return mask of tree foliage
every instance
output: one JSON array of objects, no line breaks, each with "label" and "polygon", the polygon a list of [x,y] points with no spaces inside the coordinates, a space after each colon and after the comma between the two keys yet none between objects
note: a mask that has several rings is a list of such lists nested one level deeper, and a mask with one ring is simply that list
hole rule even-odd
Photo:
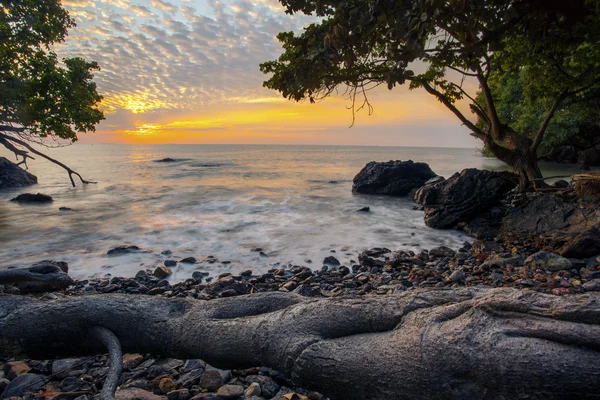
[{"label": "tree foliage", "polygon": [[[261,71],[272,76],[264,83],[266,87],[280,91],[287,98],[297,101],[304,99],[315,100],[328,96],[338,88],[350,88],[351,96],[365,95],[372,86],[384,84],[390,89],[409,82],[411,89],[423,88],[441,102],[501,159],[514,167],[522,175],[524,185],[541,176],[535,160],[535,155],[549,123],[563,101],[574,96],[583,96],[600,83],[600,25],[598,0],[370,0],[348,1],[312,0],[280,0],[289,14],[300,12],[321,17],[320,22],[312,24],[299,34],[284,32],[277,35],[285,50],[278,60],[261,63]],[[542,96],[552,100],[545,110],[545,116],[532,139],[514,127],[498,113],[490,85],[491,74],[500,75],[519,72],[524,78],[523,89],[531,99]],[[461,100],[468,101],[473,112],[486,123],[478,127],[456,104]],[[475,93],[467,92],[465,82],[474,79],[479,85],[482,96],[478,102]]]},{"label": "tree foliage", "polygon": [[[72,58],[59,60],[52,46],[65,40],[68,29],[75,26],[74,21],[62,7],[59,0],[0,0],[0,143],[22,158],[24,164],[31,151],[54,162],[56,161],[32,148],[29,143],[44,143],[44,138],[62,139],[72,142],[77,141],[77,134],[95,130],[95,125],[104,118],[98,106],[102,98],[97,92],[92,73],[100,68],[96,62],[89,62],[81,58]],[[74,172],[68,169],[70,176]]]}]

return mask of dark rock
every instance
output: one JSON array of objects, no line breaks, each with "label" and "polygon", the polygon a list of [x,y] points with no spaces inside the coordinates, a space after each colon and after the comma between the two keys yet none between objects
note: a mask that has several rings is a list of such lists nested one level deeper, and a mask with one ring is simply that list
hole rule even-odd
[{"label": "dark rock", "polygon": [[244,394],[244,388],[239,385],[224,385],[217,390],[217,395],[221,397],[225,400],[232,400],[237,399]]},{"label": "dark rock", "polygon": [[180,161],[178,159],[170,158],[168,157],[166,158],[155,160],[155,162],[162,163],[167,163]]},{"label": "dark rock", "polygon": [[336,266],[340,265],[340,263],[338,259],[336,257],[332,256],[328,256],[323,260],[323,264]]},{"label": "dark rock", "polygon": [[225,381],[223,375],[219,370],[205,370],[201,376],[199,382],[199,386],[211,392],[215,392],[219,388],[224,385]]},{"label": "dark rock", "polygon": [[404,161],[399,161],[379,162],[370,162],[354,177],[352,191],[358,193],[394,195],[397,196],[407,196],[412,189],[420,187],[428,180],[436,176],[435,174],[426,163],[414,163],[412,160]]},{"label": "dark rock", "polygon": [[577,236],[566,244],[563,248],[559,250],[559,254],[564,257],[571,258],[584,258],[596,256],[600,254],[600,229],[598,225],[596,225]]},{"label": "dark rock", "polygon": [[446,257],[453,257],[456,253],[454,250],[448,247],[444,246],[439,246],[441,247],[436,247],[429,250],[429,256],[441,258]]},{"label": "dark rock", "polygon": [[32,369],[25,362],[21,361],[12,361],[5,364],[4,368],[4,372],[7,378],[11,380],[15,379],[18,376],[29,372]]},{"label": "dark rock", "polygon": [[600,166],[600,146],[595,146],[590,148],[589,148],[580,152],[577,158],[577,163],[584,164],[592,166]]},{"label": "dark rock", "polygon": [[187,257],[181,260],[180,259],[180,263],[182,263],[195,264],[197,261],[195,257]]},{"label": "dark rock", "polygon": [[177,265],[177,261],[173,260],[165,260],[164,262],[164,266],[169,267],[173,267]]},{"label": "dark rock", "polygon": [[281,387],[269,376],[257,375],[251,375],[245,378],[248,383],[255,382],[259,384],[262,392],[262,396],[269,399],[275,397],[279,391]]},{"label": "dark rock", "polygon": [[264,253],[266,252],[260,251],[259,254],[261,257],[267,257],[267,258],[269,257],[268,254]]},{"label": "dark rock", "polygon": [[575,147],[566,145],[568,146],[558,146],[554,148],[547,154],[540,158],[545,161],[563,163],[573,163],[577,162],[578,156],[578,151]]},{"label": "dark rock", "polygon": [[3,157],[0,157],[0,189],[22,187],[32,185],[37,183],[37,177]]},{"label": "dark rock", "polygon": [[149,391],[143,389],[135,388],[130,388],[126,389],[120,389],[116,391],[115,396],[115,400],[166,400],[167,398],[163,396],[156,395]]},{"label": "dark rock", "polygon": [[53,198],[51,196],[40,193],[34,194],[29,193],[20,194],[20,195],[10,200],[14,202],[25,203],[48,203],[53,201]]},{"label": "dark rock", "polygon": [[159,266],[154,270],[153,275],[154,276],[159,279],[164,279],[171,275],[172,273],[172,271],[168,268],[164,266]]},{"label": "dark rock", "polygon": [[107,252],[108,255],[119,255],[132,253],[136,253],[140,251],[140,247],[133,245],[122,245],[112,249]]},{"label": "dark rock", "polygon": [[553,183],[552,186],[556,188],[569,188],[570,186],[569,182],[568,182],[565,180],[558,180]]},{"label": "dark rock", "polygon": [[202,281],[204,277],[205,276],[203,272],[199,271],[194,271],[192,274],[192,278],[198,280],[198,281]]},{"label": "dark rock", "polygon": [[455,174],[447,180],[420,188],[415,195],[415,201],[425,207],[425,225],[436,228],[453,228],[460,222],[467,222],[473,219],[480,213],[488,209],[498,202],[503,195],[517,186],[518,180],[517,175],[507,172],[495,172],[473,169],[467,169]]},{"label": "dark rock", "polygon": [[45,376],[42,375],[26,373],[17,377],[10,382],[2,394],[2,398],[8,399],[14,396],[21,396],[29,392],[34,392],[42,388],[45,382]]},{"label": "dark rock", "polygon": [[375,248],[364,251],[358,256],[360,265],[370,267],[380,267],[384,266],[385,262],[385,255],[391,253],[391,250],[386,248]]},{"label": "dark rock", "polygon": [[370,207],[364,207],[362,208],[357,210],[357,212],[370,212]]},{"label": "dark rock", "polygon": [[572,265],[570,261],[566,258],[554,253],[542,251],[540,251],[528,257],[524,262],[525,266],[531,269],[540,269],[552,271],[556,271],[570,269]]},{"label": "dark rock", "polygon": [[72,208],[68,207],[59,207],[59,211],[75,211]]}]

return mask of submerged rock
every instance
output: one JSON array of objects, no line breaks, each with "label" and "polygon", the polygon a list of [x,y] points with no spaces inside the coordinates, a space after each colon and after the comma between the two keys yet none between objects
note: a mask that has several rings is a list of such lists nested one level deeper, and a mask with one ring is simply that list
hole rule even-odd
[{"label": "submerged rock", "polygon": [[51,196],[40,193],[34,194],[29,193],[20,194],[20,195],[10,200],[14,202],[25,203],[48,203],[53,201],[53,198]]},{"label": "submerged rock", "polygon": [[133,245],[121,245],[123,246],[118,246],[112,249],[107,252],[108,255],[120,255],[124,254],[135,253],[140,251],[140,247]]},{"label": "submerged rock", "polygon": [[425,225],[435,228],[454,228],[458,223],[469,221],[491,207],[500,200],[502,196],[517,186],[518,180],[517,175],[507,172],[495,172],[473,169],[467,169],[455,174],[447,180],[424,186],[415,193],[415,201],[425,207]]},{"label": "submerged rock", "polygon": [[408,195],[410,191],[421,186],[430,179],[435,177],[436,175],[426,163],[416,163],[410,160],[406,161],[398,161],[380,162],[371,161],[354,177],[352,191],[358,193],[391,195],[400,196],[404,196]]},{"label": "submerged rock", "polygon": [[0,157],[0,189],[22,187],[37,184],[38,181],[36,176],[21,168],[16,164],[3,157]]},{"label": "submerged rock", "polygon": [[160,160],[155,160],[155,162],[162,163],[166,163],[179,161],[179,160],[167,157],[168,158],[158,159]]}]

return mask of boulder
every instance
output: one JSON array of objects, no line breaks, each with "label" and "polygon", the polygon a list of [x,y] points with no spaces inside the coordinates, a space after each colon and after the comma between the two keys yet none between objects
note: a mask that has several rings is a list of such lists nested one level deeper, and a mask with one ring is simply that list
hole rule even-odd
[{"label": "boulder", "polygon": [[35,194],[29,193],[20,194],[20,195],[10,200],[14,202],[25,203],[48,203],[53,201],[53,198],[51,196],[40,193]]},{"label": "boulder", "polygon": [[371,161],[354,177],[352,191],[358,193],[403,196],[408,195],[410,191],[421,186],[430,179],[437,176],[426,163],[416,163],[410,160],[406,161],[398,161],[380,162]]},{"label": "boulder", "polygon": [[540,269],[552,271],[558,271],[568,269],[570,269],[572,266],[571,262],[566,258],[554,253],[544,251],[540,251],[528,257],[525,261],[525,267],[532,269]]},{"label": "boulder", "polygon": [[580,152],[577,158],[577,160],[580,164],[584,164],[592,166],[596,166],[600,165],[600,146],[595,146],[590,148],[589,148]]},{"label": "boulder", "polygon": [[559,252],[561,256],[569,258],[585,258],[600,255],[600,227],[596,225],[589,229],[574,238],[562,247]]},{"label": "boulder", "polygon": [[37,177],[3,157],[0,157],[0,189],[22,187],[37,184]]},{"label": "boulder", "polygon": [[423,206],[425,210],[425,225],[435,228],[451,228],[456,227],[458,223],[470,221],[480,213],[489,209],[500,201],[502,196],[518,185],[518,176],[509,172],[495,172],[473,169],[466,169],[444,181],[424,186],[415,193],[415,201]]},{"label": "boulder", "polygon": [[26,373],[18,376],[9,383],[4,391],[1,395],[3,399],[6,398],[6,399],[21,396],[28,392],[34,392],[42,388],[46,380],[44,375],[41,375],[29,373]]}]

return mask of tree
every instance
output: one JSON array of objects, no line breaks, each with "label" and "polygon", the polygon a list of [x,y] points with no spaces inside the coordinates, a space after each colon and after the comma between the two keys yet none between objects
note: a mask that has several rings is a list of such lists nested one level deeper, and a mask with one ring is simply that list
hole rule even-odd
[{"label": "tree", "polygon": [[[284,53],[276,60],[260,64],[261,71],[273,76],[264,83],[265,87],[280,91],[285,97],[297,101],[308,98],[311,102],[328,96],[338,88],[348,88],[354,107],[357,94],[367,102],[366,90],[385,83],[390,90],[395,86],[409,83],[411,89],[422,88],[439,100],[493,152],[495,156],[513,167],[520,175],[522,188],[538,185],[542,176],[537,164],[536,154],[550,121],[566,99],[584,95],[600,83],[600,8],[598,1],[580,0],[368,0],[352,1],[310,0],[280,0],[290,15],[299,12],[320,16],[320,22],[311,24],[299,35],[289,32],[280,33],[277,38],[283,43]],[[536,131],[533,139],[513,127],[499,115],[489,82],[490,76],[494,73],[520,72],[526,77],[525,89],[532,98],[541,96],[553,99]],[[471,110],[486,123],[479,127],[458,108],[457,101],[469,100]],[[467,80],[476,80],[483,95],[483,104],[464,88]]]},{"label": "tree", "polygon": [[[600,134],[600,93],[590,90],[587,95],[568,98],[562,104],[555,114],[548,126],[539,150],[540,154],[548,154],[555,146],[568,145],[584,150],[592,146],[595,140]],[[498,113],[501,119],[518,131],[528,135],[531,139],[535,138],[536,131],[545,117],[545,112],[551,105],[552,99],[539,97],[533,98],[528,97],[524,89],[523,80],[520,73],[506,73],[502,74],[491,74],[489,81],[489,85],[492,92]],[[484,94],[480,92],[477,97],[478,104],[485,104]],[[477,125],[483,129],[487,123],[479,118]]]},{"label": "tree", "polygon": [[26,168],[28,158],[34,159],[29,153],[36,154],[66,169],[74,187],[73,175],[78,176],[83,183],[88,183],[77,173],[64,164],[35,149],[31,143],[46,145],[48,140],[76,142],[78,133],[95,130],[95,125],[105,117],[97,107],[102,98],[97,92],[91,71],[99,70],[98,64],[79,58],[62,59],[62,64],[50,46],[65,40],[68,29],[75,26],[74,21],[62,7],[59,0],[0,0],[0,144],[12,151]]}]

